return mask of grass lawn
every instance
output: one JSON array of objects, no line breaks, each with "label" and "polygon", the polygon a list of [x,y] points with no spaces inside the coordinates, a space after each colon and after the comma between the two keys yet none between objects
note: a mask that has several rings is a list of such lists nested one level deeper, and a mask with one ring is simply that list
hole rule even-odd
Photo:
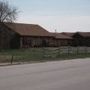
[{"label": "grass lawn", "polygon": [[71,53],[68,52],[68,49],[66,52],[64,48],[64,54],[63,52],[62,54],[63,50],[62,52],[61,49],[55,48],[47,48],[49,49],[45,48],[30,48],[28,49],[17,49],[3,50],[0,51],[0,62],[12,62],[10,61],[17,62],[40,62],[44,61],[59,60],[63,60],[67,59],[80,58],[90,57],[90,53],[82,52],[84,53],[79,52],[81,53],[77,53],[77,50],[76,52],[74,51]]}]

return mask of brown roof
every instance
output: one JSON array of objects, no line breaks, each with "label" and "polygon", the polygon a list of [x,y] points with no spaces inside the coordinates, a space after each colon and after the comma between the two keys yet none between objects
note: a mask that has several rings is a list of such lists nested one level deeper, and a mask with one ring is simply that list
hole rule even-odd
[{"label": "brown roof", "polygon": [[72,32],[63,32],[61,33],[70,37],[71,37],[76,33]]},{"label": "brown roof", "polygon": [[90,37],[90,32],[77,32],[78,34],[84,37]]},{"label": "brown roof", "polygon": [[90,37],[90,32],[74,32],[76,33],[68,32],[63,32],[62,34],[72,37],[76,34],[78,34],[84,37]]},{"label": "brown roof", "polygon": [[38,25],[32,24],[28,24],[14,23],[5,23],[6,27],[7,26],[12,30],[16,32],[22,36],[52,36],[51,33],[50,33],[45,29]]},{"label": "brown roof", "polygon": [[52,33],[55,38],[60,39],[72,39],[72,38],[68,36],[61,33]]}]

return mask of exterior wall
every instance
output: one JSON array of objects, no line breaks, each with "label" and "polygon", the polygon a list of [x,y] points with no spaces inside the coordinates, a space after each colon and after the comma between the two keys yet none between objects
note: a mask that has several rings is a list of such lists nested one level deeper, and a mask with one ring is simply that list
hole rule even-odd
[{"label": "exterior wall", "polygon": [[21,36],[18,34],[14,32],[5,26],[1,27],[3,28],[0,28],[0,49],[15,48],[22,48],[37,47],[53,47],[68,46],[89,46],[90,48],[90,37],[84,37],[77,33],[72,36],[74,37],[72,37],[73,39],[55,39],[57,38],[46,36],[48,37],[41,36],[43,37],[39,36]]},{"label": "exterior wall", "polygon": [[86,46],[86,39],[77,33],[73,36],[73,46]]},{"label": "exterior wall", "polygon": [[73,36],[73,46],[90,46],[90,37],[84,37],[80,35],[77,33]]},{"label": "exterior wall", "polygon": [[10,48],[11,48],[15,49],[16,47],[16,49],[19,48],[20,48],[20,36],[18,34],[14,33],[10,41]]},{"label": "exterior wall", "polygon": [[7,26],[2,26],[2,28],[0,28],[0,49],[4,49],[13,48],[19,48],[20,46],[19,47],[19,42],[16,41],[19,41],[19,38],[17,38],[18,35],[14,32],[6,27]]},{"label": "exterior wall", "polygon": [[86,47],[87,46],[89,46],[90,48],[90,37],[89,37],[85,38]]},{"label": "exterior wall", "polygon": [[56,47],[57,45],[57,40],[54,38],[50,38],[49,41],[49,47]]},{"label": "exterior wall", "polygon": [[54,41],[52,37],[47,37],[33,36],[23,36],[22,39],[22,48],[36,47],[48,47],[53,46],[53,41]]},{"label": "exterior wall", "polygon": [[41,45],[41,40],[38,36],[37,38],[35,37],[23,36],[22,39],[23,40],[22,43],[22,47],[25,48],[33,47],[37,47]]},{"label": "exterior wall", "polygon": [[1,28],[0,29],[0,49],[3,49],[10,48],[10,39],[11,39],[9,30],[5,30],[7,29],[3,27]]},{"label": "exterior wall", "polygon": [[22,37],[22,42],[21,40],[22,43],[21,48],[37,47],[54,47],[67,46],[90,46],[90,38],[84,38],[81,36],[76,34],[73,38],[74,39],[56,39],[53,37],[42,37],[36,36],[38,37],[32,36],[26,36]]},{"label": "exterior wall", "polygon": [[72,42],[72,40],[68,39],[56,39],[55,45],[56,47],[65,46],[70,46]]},{"label": "exterior wall", "polygon": [[82,45],[85,46],[89,46],[90,48],[90,38],[88,37],[84,37],[86,38],[82,38]]}]

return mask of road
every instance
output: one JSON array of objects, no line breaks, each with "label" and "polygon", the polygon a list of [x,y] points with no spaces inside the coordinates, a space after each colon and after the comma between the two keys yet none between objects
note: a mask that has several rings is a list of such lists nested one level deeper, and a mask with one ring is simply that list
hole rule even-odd
[{"label": "road", "polygon": [[49,62],[33,64],[16,65],[10,66],[0,67],[0,90],[90,90],[90,58],[86,58],[88,59],[81,59],[69,60],[63,61]]}]

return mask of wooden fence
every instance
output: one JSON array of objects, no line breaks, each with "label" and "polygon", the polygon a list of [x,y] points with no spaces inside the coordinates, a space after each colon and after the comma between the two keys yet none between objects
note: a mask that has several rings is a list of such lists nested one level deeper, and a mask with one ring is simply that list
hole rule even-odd
[{"label": "wooden fence", "polygon": [[20,50],[12,51],[14,50],[10,51],[6,51],[0,52],[0,63],[6,63],[8,62],[12,64],[12,63],[17,62],[27,62],[42,61],[47,60],[62,59],[76,58],[83,57],[90,57],[90,47],[61,47],[57,48],[53,47],[55,48],[33,48]]},{"label": "wooden fence", "polygon": [[90,53],[90,47],[60,47],[58,48],[43,48],[44,54],[43,55],[47,57],[49,56],[54,57],[65,54],[65,55],[68,54],[66,55],[77,54],[75,55],[82,54],[86,54]]}]

